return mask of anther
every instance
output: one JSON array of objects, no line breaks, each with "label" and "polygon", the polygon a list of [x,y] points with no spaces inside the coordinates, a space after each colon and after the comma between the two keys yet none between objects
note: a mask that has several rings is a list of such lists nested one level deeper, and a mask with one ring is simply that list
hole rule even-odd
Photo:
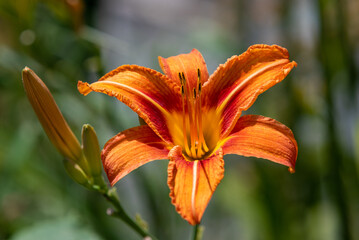
[{"label": "anther", "polygon": [[197,69],[198,79],[198,84],[197,82],[198,88],[198,95],[200,95],[201,91],[201,73],[199,68]]},{"label": "anther", "polygon": [[183,85],[183,82],[182,77],[180,72],[178,73],[181,85]]},{"label": "anther", "polygon": [[186,78],[185,80],[185,77],[184,72],[182,72],[182,78],[185,83]]}]

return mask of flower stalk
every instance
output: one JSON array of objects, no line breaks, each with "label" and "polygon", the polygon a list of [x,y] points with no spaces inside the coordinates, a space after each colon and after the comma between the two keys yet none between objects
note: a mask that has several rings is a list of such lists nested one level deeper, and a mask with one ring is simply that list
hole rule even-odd
[{"label": "flower stalk", "polygon": [[117,193],[116,188],[110,188],[102,195],[114,206],[115,210],[108,211],[108,215],[119,218],[123,221],[145,239],[148,240],[156,240],[158,239],[143,228],[131,218],[129,216],[125,211],[122,206],[118,197]]},{"label": "flower stalk", "polygon": [[193,235],[192,239],[195,240],[201,240],[203,235],[204,227],[199,224],[197,224],[193,226]]}]

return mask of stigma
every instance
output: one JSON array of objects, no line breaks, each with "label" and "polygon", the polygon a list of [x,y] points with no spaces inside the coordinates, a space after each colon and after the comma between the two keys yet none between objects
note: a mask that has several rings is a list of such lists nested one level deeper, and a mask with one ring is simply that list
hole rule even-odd
[{"label": "stigma", "polygon": [[204,138],[203,132],[202,119],[201,92],[202,87],[201,78],[201,73],[199,69],[197,69],[197,83],[192,86],[187,82],[184,72],[180,72],[178,73],[181,85],[182,107],[182,122],[183,138],[182,145],[183,153],[187,158],[189,160],[199,160],[204,158],[209,151],[209,149]]}]

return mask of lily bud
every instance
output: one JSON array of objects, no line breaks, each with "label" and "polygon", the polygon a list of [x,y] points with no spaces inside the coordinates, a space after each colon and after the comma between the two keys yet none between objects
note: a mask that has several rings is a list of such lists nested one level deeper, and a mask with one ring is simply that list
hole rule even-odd
[{"label": "lily bud", "polygon": [[88,167],[89,171],[89,175],[93,177],[96,183],[96,179],[101,178],[102,180],[102,165],[100,155],[100,149],[99,144],[96,133],[92,126],[88,124],[84,124],[82,130],[82,146],[84,155],[87,162]]},{"label": "lily bud", "polygon": [[64,159],[63,164],[64,162],[64,166],[67,172],[72,179],[81,185],[82,185],[90,189],[91,189],[91,186],[85,172],[83,170],[79,165],[71,160],[67,159]]},{"label": "lily bud", "polygon": [[52,143],[63,156],[75,162],[81,158],[82,150],[78,141],[65,120],[58,107],[49,90],[40,78],[29,68],[25,67],[22,72],[22,80],[28,98],[44,130]]}]

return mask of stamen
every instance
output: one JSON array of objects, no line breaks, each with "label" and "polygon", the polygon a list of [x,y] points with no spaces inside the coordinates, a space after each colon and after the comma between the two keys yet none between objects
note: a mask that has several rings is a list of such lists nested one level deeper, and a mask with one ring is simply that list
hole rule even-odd
[{"label": "stamen", "polygon": [[197,99],[196,104],[196,110],[195,108],[196,116],[196,121],[197,125],[196,128],[198,131],[198,138],[197,151],[197,155],[200,159],[204,154],[204,153],[202,149],[203,136],[201,126],[201,122],[200,117],[201,119],[200,99]]},{"label": "stamen", "polygon": [[198,77],[197,79],[197,83],[198,91],[201,92],[201,73],[199,67],[197,70]]},{"label": "stamen", "polygon": [[196,156],[194,157],[198,158],[201,156],[198,154],[198,150],[200,146],[199,142],[198,131],[198,123],[197,119],[198,119],[197,113],[198,115],[197,106],[197,97],[196,90],[194,87],[193,92],[193,127],[192,136],[193,134],[194,143],[193,147],[194,147],[196,152]]},{"label": "stamen", "polygon": [[182,125],[183,123],[183,138],[185,151],[187,155],[190,155],[190,152],[188,144],[187,135],[186,118],[185,101],[185,90],[184,86],[185,82],[182,78],[181,73],[179,73],[179,78],[181,82],[181,88],[182,104],[183,120]]},{"label": "stamen", "polygon": [[196,120],[195,116],[196,112],[194,106],[195,101],[193,100],[189,105],[188,103],[189,112],[190,130],[191,145],[191,149],[192,157],[196,159],[197,158],[196,149],[196,141],[198,141],[197,136],[197,130],[195,124]]},{"label": "stamen", "polygon": [[188,95],[189,90],[186,83],[186,78],[183,71],[182,73],[181,71],[181,76],[183,83],[185,86],[185,91],[186,101],[188,109],[188,113],[190,129],[190,139],[191,143],[190,148],[190,152],[189,156],[196,159],[197,157],[195,145],[196,140],[197,136],[196,129],[194,123],[195,120],[193,115],[194,113],[194,101],[191,101],[191,99],[189,99],[189,93]]},{"label": "stamen", "polygon": [[[199,137],[199,157],[202,157],[205,153],[209,151],[208,145],[207,147],[203,134],[202,119],[201,110],[202,112],[201,99],[201,85],[202,87],[200,76],[201,78],[201,74],[200,69],[197,70],[198,76],[198,102],[196,112],[198,112],[197,116]],[[202,146],[204,151],[203,153],[202,148]]]},{"label": "stamen", "polygon": [[181,73],[180,72],[178,73],[181,85],[182,87],[183,85],[183,83]]},{"label": "stamen", "polygon": [[[197,69],[198,78],[197,81],[197,85],[192,89],[190,89],[191,86],[186,84],[186,77],[183,71],[178,73],[179,79],[181,83],[181,88],[183,120],[183,146],[185,154],[192,159],[197,160],[202,158],[209,150],[209,149],[204,138],[203,132],[201,108],[201,89],[202,91],[201,74],[200,69]],[[187,131],[188,125],[189,123],[189,138]]]}]

